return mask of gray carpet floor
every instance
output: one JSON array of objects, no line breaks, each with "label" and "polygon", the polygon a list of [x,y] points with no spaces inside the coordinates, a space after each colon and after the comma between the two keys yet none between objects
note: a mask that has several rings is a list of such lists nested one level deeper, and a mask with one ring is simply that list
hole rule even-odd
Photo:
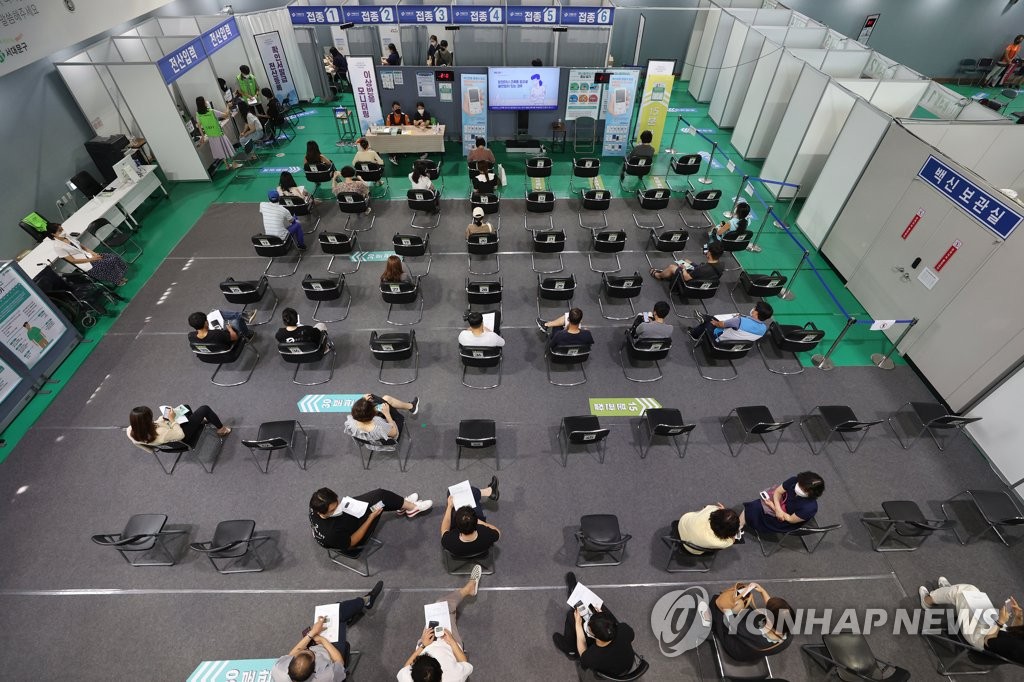
[{"label": "gray carpet floor", "polygon": [[[289,651],[318,603],[363,592],[379,577],[386,582],[381,606],[350,631],[351,644],[363,652],[354,680],[391,680],[417,637],[422,606],[460,584],[444,570],[438,543],[439,509],[414,519],[388,518],[377,533],[386,546],[370,560],[374,578],[365,579],[332,564],[310,537],[306,516],[309,493],[325,484],[346,495],[382,487],[443,502],[446,486],[465,479],[483,486],[494,472],[501,478],[501,502],[490,505],[489,520],[503,530],[496,575],[485,577],[479,597],[466,601],[459,623],[480,680],[572,680],[577,673],[549,641],[563,619],[563,576],[576,559],[573,533],[582,513],[615,513],[632,540],[622,566],[576,570],[637,633],[636,649],[651,662],[650,680],[713,679],[713,664],[705,648],[673,659],[661,655],[649,621],[653,603],[670,590],[699,583],[713,593],[738,580],[755,580],[799,608],[914,608],[917,586],[944,574],[955,582],[972,582],[1000,600],[1020,586],[1021,544],[1008,549],[990,537],[962,548],[950,534],[935,535],[915,554],[875,554],[858,517],[889,499],[913,499],[934,517],[942,500],[967,487],[992,488],[1001,484],[982,456],[964,439],[940,454],[927,439],[904,452],[886,425],[876,427],[855,455],[839,444],[815,457],[794,423],[773,456],[757,441],[733,458],[724,442],[719,420],[737,405],[767,404],[779,419],[797,419],[819,404],[847,403],[864,419],[885,417],[907,400],[931,398],[911,369],[842,368],[787,377],[768,373],[755,353],[737,363],[740,379],[727,383],[704,381],[679,330],[661,381],[640,385],[626,381],[617,354],[625,323],[604,320],[596,306],[601,277],[587,268],[588,231],[578,228],[574,202],[560,201],[553,219],[569,236],[563,264],[580,282],[575,300],[597,340],[583,387],[559,388],[546,383],[542,338],[534,326],[536,286],[522,202],[505,201],[500,239],[505,355],[501,388],[483,392],[463,387],[455,340],[465,307],[467,202],[445,201],[440,226],[430,233],[434,262],[423,285],[424,320],[415,327],[421,354],[419,379],[406,387],[384,387],[367,345],[371,330],[391,330],[376,285],[382,264],[366,263],[346,281],[354,300],[348,319],[328,326],[340,352],[332,382],[311,388],[295,386],[272,341],[277,322],[256,328],[260,358],[251,382],[237,388],[218,388],[207,381],[213,367],[196,362],[184,341],[188,313],[226,306],[216,285],[227,277],[256,278],[267,262],[252,253],[248,238],[261,228],[255,204],[213,205],[126,310],[55,402],[2,466],[0,518],[0,622],[7,639],[0,662],[9,679],[182,680],[203,660],[275,657]],[[667,574],[661,536],[681,513],[714,502],[736,507],[769,485],[808,468],[822,474],[827,485],[817,520],[843,524],[813,554],[785,550],[765,559],[753,538],[720,555],[709,574]],[[212,475],[187,456],[169,477],[122,432],[133,405],[210,404],[234,429]],[[556,435],[561,416],[588,413],[588,398],[648,397],[679,410],[696,425],[685,459],[661,442],[641,461],[635,418],[605,418],[611,430],[604,465],[591,453],[574,451],[563,469]],[[422,398],[421,412],[407,421],[412,439],[408,472],[401,472],[394,458],[378,457],[366,472],[338,414],[298,414],[297,403],[305,394],[372,392]],[[168,568],[131,568],[111,550],[90,543],[91,534],[120,531],[128,515],[161,512],[188,534],[172,546],[179,563]],[[209,539],[218,520],[251,517],[271,539],[263,548],[267,572],[221,576],[186,543]],[[276,453],[267,474],[260,474],[240,439],[254,436],[261,421],[298,418],[310,434],[308,470]],[[877,655],[907,668],[920,680],[937,677],[930,654],[920,637],[874,632],[868,638]],[[456,472],[454,436],[464,418],[493,418],[498,424],[500,472],[492,452],[467,454]],[[308,319],[315,304],[304,299],[299,282],[307,272],[322,277],[328,262],[312,237],[295,276],[271,280],[278,297]],[[403,202],[377,202],[375,228],[358,236],[363,251],[387,251],[396,232],[408,232],[409,211]],[[630,234],[622,271],[647,273],[643,232],[632,223],[630,203],[615,201],[607,218]],[[815,639],[801,635],[789,650],[772,660],[776,676],[791,680],[825,679],[796,646]],[[638,311],[664,297],[664,287],[646,276]],[[340,230],[345,218],[325,204],[320,230]],[[708,306],[713,313],[735,310],[724,289]],[[677,213],[665,211],[666,224],[683,226]],[[997,671],[989,679],[1016,679],[1010,671]],[[700,257],[696,238],[686,252]]]}]

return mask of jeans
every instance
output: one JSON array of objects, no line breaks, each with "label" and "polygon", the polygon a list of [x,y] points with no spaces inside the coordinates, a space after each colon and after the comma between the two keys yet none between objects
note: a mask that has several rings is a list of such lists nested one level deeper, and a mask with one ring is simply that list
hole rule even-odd
[{"label": "jeans", "polygon": [[293,217],[292,222],[287,226],[287,230],[295,242],[298,248],[302,249],[306,248],[302,226],[298,218]]},{"label": "jeans", "polygon": [[235,311],[231,311],[221,310],[220,312],[225,321],[226,324],[232,327],[242,336],[249,336],[250,332],[242,313]]}]

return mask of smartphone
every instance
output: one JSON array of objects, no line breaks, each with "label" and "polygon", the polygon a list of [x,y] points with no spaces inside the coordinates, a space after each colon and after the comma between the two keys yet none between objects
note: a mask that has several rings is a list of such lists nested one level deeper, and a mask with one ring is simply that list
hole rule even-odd
[{"label": "smartphone", "polygon": [[445,633],[443,627],[439,625],[434,627],[433,632],[435,639],[439,641],[443,639]]},{"label": "smartphone", "polygon": [[711,614],[707,602],[701,601],[698,605],[698,613],[701,619],[702,624],[706,627],[712,624]]},{"label": "smartphone", "polygon": [[753,583],[748,584],[739,590],[738,591],[738,597],[744,598],[750,594],[758,584],[751,582]]},{"label": "smartphone", "polygon": [[371,511],[376,511],[384,508],[384,504],[382,501],[380,501],[370,507]]},{"label": "smartphone", "polygon": [[582,616],[586,615],[588,610],[585,604],[581,601],[577,601],[574,605],[574,607],[578,613]]},{"label": "smartphone", "polygon": [[760,497],[765,501],[769,501],[772,499],[771,498],[767,492],[768,491],[761,491],[760,493]]},{"label": "smartphone", "polygon": [[479,88],[471,88],[468,90],[469,112],[472,115],[476,115],[482,113],[482,98]]}]

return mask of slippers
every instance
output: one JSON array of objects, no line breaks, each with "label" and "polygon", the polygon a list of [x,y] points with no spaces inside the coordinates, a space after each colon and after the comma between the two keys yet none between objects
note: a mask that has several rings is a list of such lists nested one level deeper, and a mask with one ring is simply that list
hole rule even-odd
[{"label": "slippers", "polygon": [[232,432],[232,428],[224,426],[226,427],[223,427],[223,433],[222,430],[217,430],[217,435],[222,437],[226,437],[228,435]]}]

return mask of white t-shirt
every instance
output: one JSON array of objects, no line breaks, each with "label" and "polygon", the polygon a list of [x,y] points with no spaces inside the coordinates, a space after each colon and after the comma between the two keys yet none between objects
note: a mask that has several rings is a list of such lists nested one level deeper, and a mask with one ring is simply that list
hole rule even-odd
[{"label": "white t-shirt", "polygon": [[290,212],[284,207],[276,203],[267,201],[260,203],[260,211],[263,217],[264,223],[264,234],[278,237],[282,239],[287,239],[288,235],[288,226],[292,223],[293,218]]},{"label": "white t-shirt", "polygon": [[253,132],[249,135],[254,136],[262,136],[263,132],[263,126],[257,116],[250,111],[246,117],[247,126],[253,128]]},{"label": "white t-shirt", "polygon": [[501,347],[505,345],[505,340],[498,334],[490,330],[485,330],[482,335],[478,336],[474,334],[471,330],[467,329],[459,333],[458,340],[459,344],[463,346],[472,346]]},{"label": "white t-shirt", "polygon": [[[425,647],[422,653],[430,656],[440,663],[442,670],[442,682],[465,682],[473,672],[473,666],[468,662],[460,662],[456,660],[451,648],[447,643],[436,641]],[[397,677],[398,682],[412,682],[411,666],[407,666],[398,672]]]},{"label": "white t-shirt", "polygon": [[412,189],[429,190],[433,190],[433,183],[427,175],[421,175],[418,182],[413,180],[413,176],[410,172],[409,177]]},{"label": "white t-shirt", "polygon": [[[56,239],[51,240],[51,246],[55,255],[61,258],[68,256],[75,258],[86,258],[90,255],[83,250],[78,242],[69,236],[68,238],[71,244],[66,243],[60,240]],[[89,271],[92,267],[92,262],[75,263],[75,266],[84,271]]]}]

